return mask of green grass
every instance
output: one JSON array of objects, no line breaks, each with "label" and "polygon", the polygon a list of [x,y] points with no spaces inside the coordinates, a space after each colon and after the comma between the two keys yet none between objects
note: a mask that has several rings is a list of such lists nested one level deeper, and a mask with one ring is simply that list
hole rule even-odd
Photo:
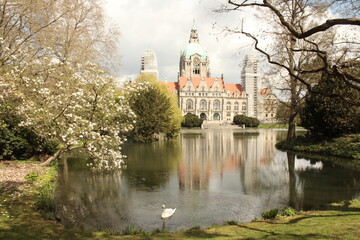
[{"label": "green grass", "polygon": [[[41,239],[81,239],[85,240],[96,239],[152,239],[156,240],[175,239],[281,239],[360,239],[360,201],[345,201],[341,203],[333,204],[326,207],[320,211],[315,211],[301,212],[291,217],[278,217],[274,220],[259,220],[249,223],[237,224],[234,220],[223,226],[214,225],[208,229],[201,229],[195,226],[192,229],[171,233],[157,229],[150,233],[145,233],[141,231],[139,235],[119,236],[115,236],[108,232],[88,231],[66,227],[52,220],[46,219],[36,208],[37,195],[30,191],[25,194],[18,194],[18,189],[13,188],[3,192],[0,188],[0,239],[14,240]],[[129,233],[135,233],[137,229],[131,227]],[[30,188],[36,189],[35,183],[31,183]]]},{"label": "green grass", "polygon": [[[271,123],[262,123],[257,127],[260,128],[274,128],[287,129],[288,127],[288,125],[287,124]],[[300,126],[296,126],[297,129],[302,129],[304,128]]]},{"label": "green grass", "polygon": [[276,144],[276,147],[282,150],[289,150],[297,152],[311,153],[329,156],[341,157],[351,159],[360,160],[360,134],[352,134],[341,137],[332,139],[317,139],[304,136],[300,136],[293,140],[289,142],[283,141]]}]

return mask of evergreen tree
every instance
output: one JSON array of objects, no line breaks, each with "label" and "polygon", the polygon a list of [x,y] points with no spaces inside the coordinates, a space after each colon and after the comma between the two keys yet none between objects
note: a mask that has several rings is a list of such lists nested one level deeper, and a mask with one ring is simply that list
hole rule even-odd
[{"label": "evergreen tree", "polygon": [[[305,107],[301,113],[302,126],[309,130],[311,134],[316,136],[335,137],[343,134],[360,132],[360,123],[359,119],[360,113],[360,108],[357,106],[344,101],[344,99],[352,100],[355,102],[360,100],[360,93],[346,84],[342,79],[334,77],[324,73],[317,86],[314,87],[312,92],[307,95],[305,102]],[[327,93],[325,95],[321,93]],[[330,95],[334,95],[331,98]]]}]

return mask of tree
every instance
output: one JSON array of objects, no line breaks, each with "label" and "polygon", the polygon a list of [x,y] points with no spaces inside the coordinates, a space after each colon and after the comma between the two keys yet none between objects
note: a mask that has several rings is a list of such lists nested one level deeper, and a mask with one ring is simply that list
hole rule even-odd
[{"label": "tree", "polygon": [[[32,128],[38,135],[43,136],[58,142],[57,152],[43,163],[48,164],[54,159],[66,152],[79,147],[87,149],[94,161],[90,165],[95,169],[107,169],[120,168],[122,163],[122,156],[120,150],[120,146],[123,141],[119,136],[119,129],[123,132],[131,128],[131,121],[122,122],[118,120],[122,116],[126,119],[135,117],[124,98],[116,99],[114,92],[114,81],[94,64],[79,65],[75,68],[68,64],[40,61],[35,61],[27,65],[29,67],[21,72],[12,71],[8,75],[12,80],[13,88],[18,89],[15,93],[22,103],[17,108],[18,113],[25,119],[20,125]],[[52,71],[40,71],[52,64],[63,65],[54,67]],[[31,71],[35,71],[38,73],[35,79]],[[28,73],[32,78],[27,77]]]},{"label": "tree", "polygon": [[131,121],[127,121],[135,116],[123,98],[115,99],[114,88],[114,80],[105,73],[104,63],[110,54],[105,52],[117,53],[113,48],[117,39],[116,32],[108,30],[105,26],[105,20],[100,0],[34,0],[17,0],[9,1],[5,0],[0,3],[0,84],[1,90],[0,101],[5,104],[15,100],[19,103],[14,109],[23,120],[19,125],[31,129],[39,136],[56,141],[58,144],[56,153],[43,162],[47,164],[65,152],[78,147],[86,148],[94,161],[89,163],[93,169],[112,169],[121,167],[122,159],[120,144],[124,141],[118,136],[119,131],[125,132],[131,128]]},{"label": "tree", "polygon": [[[136,142],[150,142],[158,140],[161,134],[163,134],[168,138],[176,137],[180,129],[180,125],[182,120],[181,111],[179,110],[175,96],[166,89],[165,86],[161,85],[153,75],[147,74],[141,74],[136,80],[136,85],[133,91],[126,93],[126,98],[129,99],[130,108],[132,109],[136,116],[133,130],[128,134],[129,138]],[[139,89],[136,86],[145,86],[145,88]]]},{"label": "tree", "polygon": [[[306,86],[307,90],[312,91],[312,83],[308,81],[307,74],[312,73],[321,73],[325,71],[330,75],[339,77],[350,87],[360,91],[360,79],[351,71],[353,68],[352,64],[358,57],[358,52],[359,38],[357,29],[360,25],[359,13],[360,5],[359,1],[355,0],[321,0],[317,1],[305,0],[272,0],[250,1],[238,1],[228,0],[229,7],[224,7],[223,11],[239,11],[240,9],[249,7],[261,12],[262,16],[268,16],[266,13],[270,14],[282,27],[287,33],[291,37],[292,41],[301,41],[307,43],[292,49],[295,53],[311,53],[314,59],[320,60],[317,65],[298,66],[295,71],[273,58],[272,54],[264,48],[260,48],[258,39],[255,35],[241,29],[239,32],[246,35],[251,38],[256,42],[256,49],[263,54],[264,54],[270,63],[278,66],[288,71],[289,75]],[[321,45],[317,38],[323,39],[331,29],[339,30],[345,26],[353,26],[355,29],[348,29],[347,34],[343,31],[336,31],[332,44]],[[294,14],[303,15],[303,17],[294,22],[292,17]],[[340,18],[331,18],[330,11],[340,14]],[[290,12],[283,11],[284,6],[289,6],[294,10]],[[344,98],[344,100],[359,106],[360,103]],[[321,23],[321,18],[328,18],[326,21]],[[317,20],[314,16],[320,16]]]},{"label": "tree", "polygon": [[[349,59],[356,57],[356,53],[352,50],[358,43],[345,36],[330,31],[332,26],[341,25],[351,25],[356,26],[360,25],[360,20],[347,18],[337,19],[330,19],[322,24],[318,23],[320,18],[329,16],[327,11],[336,4],[344,6],[345,1],[335,1],[287,0],[238,1],[229,0],[227,5],[221,11],[239,11],[249,8],[253,9],[254,14],[260,13],[263,18],[266,18],[266,23],[271,30],[265,30],[268,39],[270,37],[276,43],[274,48],[265,44],[260,33],[247,31],[243,25],[240,30],[226,29],[228,31],[242,34],[253,40],[255,44],[255,49],[265,56],[269,63],[277,67],[281,76],[285,75],[287,87],[281,89],[289,91],[288,100],[282,102],[289,107],[288,130],[287,141],[295,137],[295,120],[297,115],[301,109],[303,97],[306,91],[315,91],[312,87],[315,80],[320,78],[322,72],[325,71],[329,74],[335,76],[340,76],[351,87],[358,90],[360,81],[349,71],[344,72],[343,70],[353,68],[349,63]],[[355,11],[359,7],[358,2],[354,1],[351,10]],[[360,103],[346,98],[344,100],[359,105]],[[321,16],[318,19],[313,16]],[[324,92],[321,94],[328,94]]]},{"label": "tree", "polygon": [[[320,94],[311,92],[307,95],[305,103],[306,103],[305,107],[301,113],[301,124],[314,136],[337,137],[343,134],[352,133],[360,133],[360,123],[359,119],[360,113],[360,108],[343,101],[343,99],[339,97],[330,97]],[[354,99],[358,100],[360,97],[360,93],[350,87],[344,82],[324,72],[321,81],[313,88],[321,92],[325,91],[331,94],[340,94],[350,99]]]},{"label": "tree", "polygon": [[187,113],[184,117],[182,124],[183,127],[191,128],[196,127],[201,127],[202,123],[203,123],[203,119],[202,119],[196,115],[191,113]]}]

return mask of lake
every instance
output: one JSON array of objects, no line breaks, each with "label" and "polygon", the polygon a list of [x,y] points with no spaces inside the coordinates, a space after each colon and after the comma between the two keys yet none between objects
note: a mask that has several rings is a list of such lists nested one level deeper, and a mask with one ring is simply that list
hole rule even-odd
[{"label": "lake", "polygon": [[[274,208],[282,209],[287,206],[305,210],[318,207],[327,203],[360,198],[360,172],[342,168],[325,161],[308,160],[275,149],[275,143],[286,137],[286,131],[273,129],[207,129],[203,130],[183,130],[175,141],[162,141],[148,144],[128,143],[123,146],[123,152],[127,155],[126,168],[111,174],[92,173],[86,169],[83,157],[75,155],[62,160],[60,164],[60,173],[56,193],[56,204],[58,217],[67,225],[73,225],[85,229],[107,230],[119,234],[129,225],[140,227],[144,230],[165,229],[169,231],[176,231],[197,226],[204,228],[216,224],[222,224],[226,221],[248,222],[260,216],[261,212]],[[164,220],[160,218],[162,204],[177,209],[174,216]]]}]

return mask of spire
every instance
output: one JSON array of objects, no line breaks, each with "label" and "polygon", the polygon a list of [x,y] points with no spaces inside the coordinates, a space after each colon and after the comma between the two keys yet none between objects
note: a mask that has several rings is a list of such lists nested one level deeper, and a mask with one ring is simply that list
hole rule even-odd
[{"label": "spire", "polygon": [[193,25],[191,31],[189,42],[190,43],[199,43],[199,40],[197,30],[195,24],[195,18],[193,21]]},{"label": "spire", "polygon": [[193,19],[193,23],[192,30],[197,30],[195,23],[195,19]]}]

